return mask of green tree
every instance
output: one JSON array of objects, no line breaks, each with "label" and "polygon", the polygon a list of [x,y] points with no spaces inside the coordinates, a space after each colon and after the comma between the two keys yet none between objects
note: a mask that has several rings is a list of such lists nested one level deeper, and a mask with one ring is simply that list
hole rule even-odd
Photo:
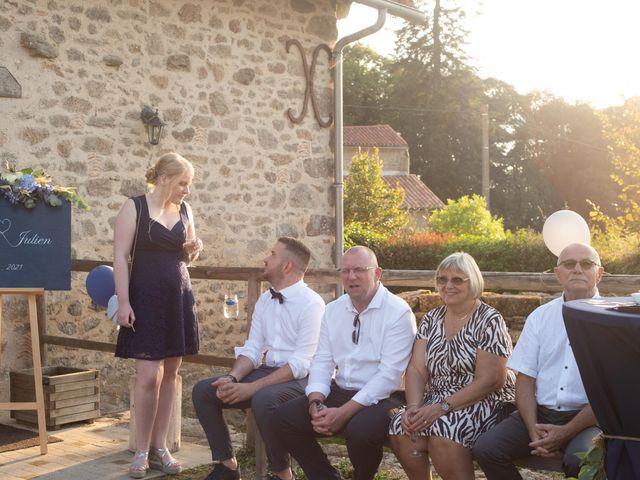
[{"label": "green tree", "polygon": [[549,214],[562,208],[564,204],[562,199],[545,176],[531,159],[529,144],[532,136],[527,127],[530,116],[530,97],[519,94],[511,84],[492,78],[482,80],[485,101],[489,108],[489,134],[491,194],[491,211],[504,219],[505,226],[510,229],[527,227],[539,230]]},{"label": "green tree", "polygon": [[612,179],[613,167],[608,156],[607,143],[603,135],[602,121],[591,106],[584,104],[571,105],[561,99],[533,93],[528,96],[529,108],[524,129],[526,141],[524,154],[529,162],[539,170],[565,205],[586,217],[590,210],[589,200],[602,206],[605,212],[611,212],[614,204],[618,188]]},{"label": "green tree", "polygon": [[408,24],[399,31],[396,54],[399,59],[413,61],[425,66],[439,77],[449,75],[456,71],[469,69],[468,62],[469,58],[464,49],[469,31],[465,28],[466,12],[461,6],[460,0],[422,0],[417,2],[421,10],[433,13],[427,16],[427,24],[426,28],[420,25]]},{"label": "green tree", "polygon": [[530,227],[540,229],[547,215],[561,208],[568,207],[586,216],[590,209],[588,201],[595,202],[605,214],[614,211],[617,192],[623,187],[610,178],[614,171],[607,150],[607,140],[602,133],[602,121],[589,105],[572,105],[559,98],[538,92],[521,95],[510,85],[497,79],[480,79],[470,64],[464,47],[468,34],[465,27],[467,5],[458,0],[423,0],[417,2],[420,8],[431,13],[427,27],[408,25],[399,31],[395,59],[389,60],[363,47],[354,46],[345,57],[345,109],[347,122],[353,124],[388,123],[404,137],[410,147],[411,169],[441,198],[456,198],[481,192],[481,116],[483,105],[489,104],[490,123],[489,130],[491,195],[491,210],[503,218],[507,228]]},{"label": "green tree", "polygon": [[397,61],[390,100],[395,110],[390,123],[410,145],[411,171],[420,175],[424,182],[441,198],[454,198],[481,191],[481,129],[480,118],[482,103],[482,85],[473,69],[467,64],[468,58],[463,48],[467,33],[464,26],[465,12],[458,6],[459,0],[429,0],[420,3],[420,9],[434,12],[426,29],[412,25],[404,27],[398,34]]},{"label": "green tree", "polygon": [[505,232],[502,219],[492,216],[487,207],[486,201],[484,197],[477,195],[465,196],[457,200],[448,200],[446,206],[439,210],[434,211],[429,218],[429,227],[433,232],[441,234],[448,234],[480,236],[489,239],[499,239],[505,237]]},{"label": "green tree", "polygon": [[350,168],[344,187],[344,220],[346,225],[358,223],[374,232],[388,235],[397,231],[405,226],[408,220],[407,212],[401,207],[404,200],[404,191],[401,187],[393,188],[387,185],[381,178],[382,162],[379,157],[377,147],[371,153],[361,151],[353,157]]},{"label": "green tree", "polygon": [[387,103],[392,75],[393,60],[379,54],[374,50],[359,43],[345,47],[343,58],[344,114],[344,121],[346,125],[367,125],[379,123],[386,123],[384,119],[383,105]]},{"label": "green tree", "polygon": [[613,181],[618,185],[619,190],[615,212],[608,213],[604,212],[601,205],[595,202],[596,210],[590,215],[596,220],[602,221],[610,228],[616,225],[620,231],[627,233],[640,231],[640,96],[627,100],[621,107],[611,107],[605,110],[601,114],[604,130],[604,134],[609,146],[609,156],[614,170],[611,176]]}]

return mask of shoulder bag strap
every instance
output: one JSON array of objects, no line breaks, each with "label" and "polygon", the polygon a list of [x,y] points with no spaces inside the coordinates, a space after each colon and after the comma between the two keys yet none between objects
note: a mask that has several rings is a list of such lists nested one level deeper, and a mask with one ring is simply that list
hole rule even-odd
[{"label": "shoulder bag strap", "polygon": [[139,206],[136,201],[136,198],[132,198],[133,202],[136,207],[136,213],[137,219],[134,240],[133,248],[130,255],[131,258],[129,266],[129,277],[130,277],[135,256],[135,252],[136,248],[139,229],[140,221],[142,213],[142,206],[140,202]]}]

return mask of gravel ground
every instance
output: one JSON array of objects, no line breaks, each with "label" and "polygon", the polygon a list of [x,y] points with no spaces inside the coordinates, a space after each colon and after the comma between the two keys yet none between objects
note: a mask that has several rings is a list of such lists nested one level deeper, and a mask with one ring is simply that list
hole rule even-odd
[{"label": "gravel ground", "polygon": [[[205,445],[208,444],[197,419],[183,418],[182,427],[182,440]],[[393,453],[385,451],[381,465],[380,470],[387,473],[385,480],[408,480]],[[330,444],[323,447],[333,464],[336,465],[347,458],[346,446],[337,444]],[[558,474],[521,469],[521,473],[524,480],[537,480],[560,479],[565,477]],[[209,472],[211,467],[205,465],[195,471],[186,473],[179,476],[171,476],[175,480],[202,480]],[[230,425],[230,429],[234,446],[238,451],[243,447],[245,440],[245,434]],[[257,480],[250,464],[251,459],[247,459],[242,473],[243,480]],[[485,479],[484,474],[477,469],[475,479]],[[434,474],[434,479],[440,478]]]}]

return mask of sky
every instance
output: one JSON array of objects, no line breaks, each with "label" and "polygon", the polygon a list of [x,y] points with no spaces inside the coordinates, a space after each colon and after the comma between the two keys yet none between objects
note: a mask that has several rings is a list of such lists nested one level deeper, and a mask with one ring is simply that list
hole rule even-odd
[{"label": "sky", "polygon": [[[546,90],[571,102],[586,102],[597,108],[622,104],[625,99],[640,95],[640,64],[638,50],[640,46],[640,0],[485,0],[474,3],[477,13],[471,13],[466,26],[470,33],[466,49],[481,78],[493,77],[511,84],[522,94],[535,90]],[[338,22],[339,38],[375,23],[377,10],[354,2],[347,18]],[[388,15],[384,29],[360,41],[383,54],[392,55],[396,36],[392,32],[402,26],[402,20]]]}]

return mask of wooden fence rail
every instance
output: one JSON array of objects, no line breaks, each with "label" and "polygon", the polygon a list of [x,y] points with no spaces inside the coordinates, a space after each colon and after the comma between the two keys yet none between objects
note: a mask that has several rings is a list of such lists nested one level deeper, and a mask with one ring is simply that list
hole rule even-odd
[{"label": "wooden fence rail", "polygon": [[[553,273],[545,273],[483,272],[486,291],[537,292],[554,293],[562,291]],[[247,332],[249,329],[254,306],[261,293],[262,268],[242,267],[222,267],[197,266],[189,268],[191,279],[234,281],[247,281],[246,299],[247,309]],[[40,342],[46,344],[114,353],[115,343],[102,342],[50,335],[46,333],[46,318],[43,308],[39,308]],[[383,270],[384,285],[415,288],[433,288],[434,270]],[[625,295],[640,290],[640,275],[605,275],[599,285],[600,292],[605,295]],[[316,269],[306,272],[305,281],[310,284],[336,284],[340,282],[339,273],[334,269]],[[234,362],[234,358],[203,354],[184,357],[185,362],[216,366],[230,367]],[[97,260],[75,259],[72,263],[72,272],[88,272],[97,266],[110,263]]]}]

